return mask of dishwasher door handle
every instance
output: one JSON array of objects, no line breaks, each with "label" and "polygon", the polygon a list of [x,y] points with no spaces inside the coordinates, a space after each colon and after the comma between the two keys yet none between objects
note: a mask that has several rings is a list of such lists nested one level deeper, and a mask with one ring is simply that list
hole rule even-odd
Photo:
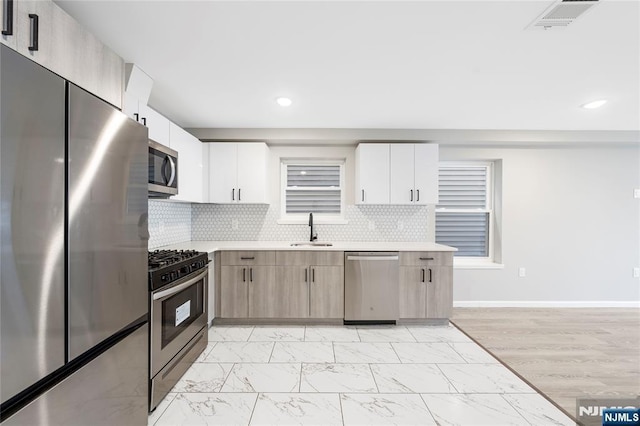
[{"label": "dishwasher door handle", "polygon": [[392,261],[399,260],[399,256],[398,255],[384,256],[378,256],[373,255],[369,256],[347,256],[347,260],[350,261],[354,260],[355,261],[363,260],[374,261]]}]

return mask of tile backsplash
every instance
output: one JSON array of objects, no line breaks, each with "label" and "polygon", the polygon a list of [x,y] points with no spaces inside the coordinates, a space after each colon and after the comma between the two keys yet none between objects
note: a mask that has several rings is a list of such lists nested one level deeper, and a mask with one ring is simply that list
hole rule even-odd
[{"label": "tile backsplash", "polygon": [[[237,240],[242,241],[305,241],[309,239],[309,227],[305,224],[278,224],[280,209],[279,205],[243,205],[191,204],[149,200],[149,248],[153,249],[160,246],[193,240],[204,241],[208,240],[219,241]],[[423,206],[395,206],[351,205],[346,207],[345,218],[348,224],[317,224],[315,228],[319,241],[427,241],[427,208]]]},{"label": "tile backsplash", "polygon": [[[280,205],[237,205],[192,204],[191,231],[192,240],[237,240],[244,241],[251,240],[274,241],[304,241],[309,239],[309,227],[305,224],[278,224]],[[427,241],[427,208],[423,206],[388,206],[352,205],[346,207],[345,216],[348,224],[317,224],[315,228],[319,241]]]},{"label": "tile backsplash", "polygon": [[174,244],[191,240],[191,204],[187,203],[180,203],[165,201],[153,200],[149,200],[148,206],[149,216],[149,229],[150,237],[148,245],[149,249],[153,249],[157,247],[169,244]]}]

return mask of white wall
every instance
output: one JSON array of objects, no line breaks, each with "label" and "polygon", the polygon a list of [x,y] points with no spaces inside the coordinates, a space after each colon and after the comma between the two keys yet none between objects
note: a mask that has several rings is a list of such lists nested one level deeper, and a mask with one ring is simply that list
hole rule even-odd
[{"label": "white wall", "polygon": [[[459,305],[476,305],[480,302],[624,301],[640,301],[640,280],[632,276],[633,267],[640,267],[640,200],[633,197],[634,188],[640,188],[640,147],[588,148],[470,148],[440,145],[440,160],[502,160],[503,209],[502,230],[502,261],[505,267],[501,270],[471,270],[455,269],[454,274],[454,301]],[[526,277],[518,278],[518,267],[526,267]]]}]

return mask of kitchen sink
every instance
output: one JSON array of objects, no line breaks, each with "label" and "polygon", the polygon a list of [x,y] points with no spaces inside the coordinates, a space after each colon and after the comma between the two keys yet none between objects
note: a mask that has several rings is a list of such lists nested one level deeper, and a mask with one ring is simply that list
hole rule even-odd
[{"label": "kitchen sink", "polygon": [[333,244],[332,243],[322,242],[298,242],[294,243],[291,243],[290,246],[295,246],[293,247],[300,246],[315,246],[324,247],[333,246]]}]

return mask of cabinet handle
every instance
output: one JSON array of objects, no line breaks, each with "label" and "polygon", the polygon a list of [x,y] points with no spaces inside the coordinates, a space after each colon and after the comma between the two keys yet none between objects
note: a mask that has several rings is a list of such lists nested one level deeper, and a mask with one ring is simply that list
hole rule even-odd
[{"label": "cabinet handle", "polygon": [[147,121],[146,117],[142,117],[141,119],[144,126],[146,127],[147,125]]},{"label": "cabinet handle", "polygon": [[136,121],[139,122],[139,113],[135,113],[133,114]]},{"label": "cabinet handle", "polygon": [[362,190],[362,202],[366,201],[365,200],[365,192],[363,188]]},{"label": "cabinet handle", "polygon": [[423,268],[421,268],[421,282],[425,283],[425,269]]},{"label": "cabinet handle", "polygon": [[244,260],[253,260],[256,258],[252,256],[253,257],[242,257],[239,259]]},{"label": "cabinet handle", "polygon": [[250,268],[250,282],[253,282],[253,275],[252,268]]},{"label": "cabinet handle", "polygon": [[420,257],[419,259],[424,261],[429,260],[434,260],[434,258],[432,257]]},{"label": "cabinet handle", "polygon": [[305,269],[305,277],[304,281],[307,282],[308,282],[308,269]]},{"label": "cabinet handle", "polygon": [[235,199],[235,188],[232,188],[232,201],[236,200]]},{"label": "cabinet handle", "polygon": [[431,284],[432,280],[432,270],[433,269],[429,268],[429,281]]},{"label": "cabinet handle", "polygon": [[14,0],[4,0],[3,9],[4,7],[4,16],[2,34],[8,36],[13,35],[13,6]]},{"label": "cabinet handle", "polygon": [[29,51],[38,51],[39,26],[39,18],[37,14],[28,14],[31,25],[31,44],[28,48]]},{"label": "cabinet handle", "polygon": [[241,201],[241,188],[239,188],[238,191],[238,201]]},{"label": "cabinet handle", "polygon": [[312,282],[316,283],[315,282],[315,270],[316,269],[312,268]]},{"label": "cabinet handle", "polygon": [[413,202],[413,189],[411,189],[410,192],[410,201]]},{"label": "cabinet handle", "polygon": [[246,268],[243,268],[243,282],[246,282]]},{"label": "cabinet handle", "polygon": [[417,196],[416,201],[419,202],[420,198],[419,193],[420,195],[420,192],[418,188],[416,191]]}]

